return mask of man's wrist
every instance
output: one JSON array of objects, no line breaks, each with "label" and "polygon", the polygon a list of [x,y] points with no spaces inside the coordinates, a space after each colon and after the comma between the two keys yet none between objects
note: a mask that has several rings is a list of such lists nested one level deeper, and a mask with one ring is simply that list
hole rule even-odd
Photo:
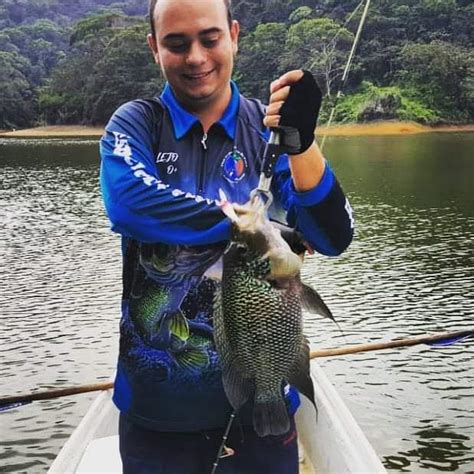
[{"label": "man's wrist", "polygon": [[302,153],[295,155],[289,155],[289,163],[293,182],[296,192],[305,192],[312,189],[318,185],[324,173],[325,167],[325,160],[319,149],[317,142],[313,141],[312,145]]},{"label": "man's wrist", "polygon": [[288,154],[291,159],[300,159],[305,157],[312,156],[318,151],[317,146],[317,145],[314,138],[309,147],[308,147],[303,151],[299,153],[295,154],[292,154],[288,153]]}]

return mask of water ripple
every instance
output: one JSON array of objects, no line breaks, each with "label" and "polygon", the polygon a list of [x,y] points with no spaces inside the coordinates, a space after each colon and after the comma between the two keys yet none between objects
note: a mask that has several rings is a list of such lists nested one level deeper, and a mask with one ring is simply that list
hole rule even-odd
[{"label": "water ripple", "polygon": [[[117,352],[121,270],[119,238],[110,233],[99,196],[97,147],[94,142],[5,141],[0,139],[0,260],[0,292],[2,296],[0,326],[0,393],[5,395],[109,380],[114,372]],[[340,158],[332,163],[349,194],[357,219],[356,238],[346,253],[336,259],[316,255],[308,258],[302,271],[303,280],[318,289],[339,322],[342,332],[331,322],[311,314],[305,314],[305,330],[314,348],[330,347],[400,338],[472,327],[474,311],[473,223],[471,185],[466,181],[465,202],[460,194],[443,192],[450,178],[445,171],[430,195],[432,184],[424,181],[430,163],[437,164],[436,151],[444,148],[421,139],[408,140],[417,149],[416,158],[398,156],[403,148],[398,140],[343,139],[336,142]],[[390,350],[319,360],[390,471],[417,472],[425,470],[474,471],[474,415],[472,409],[474,394],[473,344],[467,340],[452,347],[431,348],[427,346]],[[86,394],[64,399],[39,402],[1,414],[0,435],[0,461],[3,472],[44,472],[96,395]],[[463,156],[450,145],[450,158],[460,160]],[[452,189],[459,190],[464,176],[456,176]],[[472,161],[465,160],[463,168],[472,170]]]}]

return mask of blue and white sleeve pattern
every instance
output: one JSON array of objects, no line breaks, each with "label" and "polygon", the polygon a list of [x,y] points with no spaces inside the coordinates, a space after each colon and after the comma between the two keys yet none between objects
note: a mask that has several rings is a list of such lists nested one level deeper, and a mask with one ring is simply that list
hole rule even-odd
[{"label": "blue and white sleeve pattern", "polygon": [[209,244],[229,239],[231,225],[214,201],[171,187],[162,181],[158,175],[154,161],[153,142],[153,113],[145,101],[134,101],[125,104],[117,110],[109,122],[100,143],[101,161],[100,182],[105,207],[114,231],[131,238],[144,242],[159,242],[171,244],[196,245]]},{"label": "blue and white sleeve pattern", "polygon": [[318,185],[314,188],[305,192],[296,192],[291,177],[287,155],[282,155],[279,159],[275,169],[274,192],[279,194],[280,201],[287,212],[288,224],[302,232],[305,238],[315,250],[324,255],[333,256],[341,254],[349,245],[353,238],[354,226],[354,221],[350,204],[330,167],[326,161],[323,175]]}]

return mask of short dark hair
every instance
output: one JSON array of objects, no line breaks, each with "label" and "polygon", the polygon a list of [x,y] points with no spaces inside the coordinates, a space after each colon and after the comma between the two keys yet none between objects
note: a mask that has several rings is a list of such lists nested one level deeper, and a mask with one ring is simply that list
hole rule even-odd
[{"label": "short dark hair", "polygon": [[[158,0],[149,0],[149,18],[151,30],[153,37],[156,37],[156,32],[154,22],[154,13]],[[229,27],[229,29],[232,25],[232,19],[233,21],[232,13],[232,9],[231,0],[223,0],[226,7],[227,12],[227,16]]]}]

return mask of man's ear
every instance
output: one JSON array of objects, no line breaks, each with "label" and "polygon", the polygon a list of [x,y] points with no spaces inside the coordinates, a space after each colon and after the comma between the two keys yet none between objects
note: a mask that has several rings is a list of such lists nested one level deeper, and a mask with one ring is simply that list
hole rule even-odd
[{"label": "man's ear", "polygon": [[238,49],[238,39],[240,31],[240,26],[238,22],[239,21],[233,20],[232,23],[230,30],[230,33],[233,47],[233,51],[234,55],[237,53]]},{"label": "man's ear", "polygon": [[160,64],[158,49],[157,44],[156,37],[149,33],[147,36],[147,42],[150,49],[151,50],[156,64]]}]

